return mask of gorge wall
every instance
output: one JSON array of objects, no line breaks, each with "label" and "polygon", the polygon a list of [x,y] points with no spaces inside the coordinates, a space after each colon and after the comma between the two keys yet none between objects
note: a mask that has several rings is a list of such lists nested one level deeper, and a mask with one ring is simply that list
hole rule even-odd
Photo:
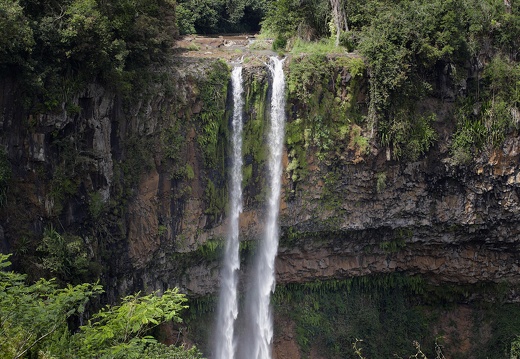
[{"label": "gorge wall", "polygon": [[[68,97],[59,108],[28,110],[24,104],[24,88],[14,77],[2,80],[0,95],[0,141],[5,151],[3,164],[11,171],[0,213],[0,251],[14,253],[15,264],[37,277],[49,270],[35,259],[44,251],[39,246],[45,229],[52,227],[66,238],[81,238],[81,254],[89,260],[88,275],[99,275],[107,290],[107,301],[136,290],[160,290],[177,285],[192,298],[217,294],[221,247],[227,229],[226,216],[229,151],[228,65],[219,60],[178,57],[170,67],[146,74],[146,84],[125,95],[94,84]],[[304,57],[295,56],[287,61],[288,85],[288,122],[280,219],[282,237],[276,267],[279,286],[392,273],[421,276],[433,286],[507,283],[506,302],[518,302],[520,214],[520,137],[515,133],[508,136],[503,146],[478,153],[470,163],[457,164],[449,147],[453,131],[454,99],[445,95],[458,89],[439,73],[439,90],[416,106],[423,114],[436,114],[432,125],[439,137],[425,154],[413,159],[396,159],[392,149],[377,145],[368,119],[368,78],[362,62],[358,57],[322,57],[325,69],[309,77]],[[241,217],[242,252],[245,264],[263,230],[265,188],[265,137],[268,108],[269,77],[260,57],[244,64],[246,107],[244,130],[244,212]],[[243,269],[241,284],[247,281],[247,265]]]}]

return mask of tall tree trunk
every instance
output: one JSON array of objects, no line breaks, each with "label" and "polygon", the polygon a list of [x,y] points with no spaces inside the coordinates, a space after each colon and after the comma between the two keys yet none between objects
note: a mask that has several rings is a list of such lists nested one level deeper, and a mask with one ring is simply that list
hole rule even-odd
[{"label": "tall tree trunk", "polygon": [[347,18],[343,4],[343,0],[330,0],[330,4],[332,9],[332,14],[334,23],[336,30],[336,38],[335,45],[338,47],[341,33],[348,30]]},{"label": "tall tree trunk", "polygon": [[512,0],[504,0],[504,4],[506,9],[506,13],[511,14],[512,8]]}]

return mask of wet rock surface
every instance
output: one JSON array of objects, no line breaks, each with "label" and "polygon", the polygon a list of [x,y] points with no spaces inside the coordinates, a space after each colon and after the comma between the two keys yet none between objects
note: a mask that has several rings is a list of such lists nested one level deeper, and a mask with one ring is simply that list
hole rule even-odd
[{"label": "wet rock surface", "polygon": [[[108,228],[99,242],[105,241],[117,226],[124,237],[107,246],[117,254],[117,259],[110,263],[109,290],[114,295],[144,288],[151,290],[178,285],[193,297],[215,293],[218,287],[219,256],[200,253],[206,243],[222,241],[227,231],[225,212],[208,215],[206,180],[215,170],[205,165],[198,138],[200,129],[193,118],[205,110],[199,89],[216,58],[231,62],[244,57],[246,86],[265,86],[269,81],[264,62],[271,53],[269,41],[247,37],[187,37],[180,41],[173,68],[169,69],[169,90],[157,83],[150,95],[133,102],[129,110],[123,111],[121,98],[98,85],[91,85],[73,99],[80,109],[79,113],[33,114],[14,109],[17,84],[6,80],[1,90],[2,126],[5,134],[2,138],[17,177],[12,195],[20,195],[15,209],[4,216],[1,222],[0,248],[13,248],[21,227],[41,232],[46,220],[59,218],[67,228],[82,233],[92,200],[87,193],[97,192],[105,205],[116,199],[123,171],[122,164],[132,154],[123,150],[131,141],[146,140],[146,164],[135,180],[137,184],[125,203],[112,215],[118,223]],[[470,165],[454,165],[449,156],[452,103],[430,98],[421,105],[437,110],[439,141],[425,156],[414,162],[389,160],[387,149],[373,146],[367,155],[346,149],[340,156],[319,161],[311,152],[307,159],[307,175],[295,182],[285,173],[280,218],[282,236],[277,261],[278,283],[289,283],[344,278],[369,274],[399,272],[424,275],[434,283],[519,282],[520,195],[520,137],[509,137],[501,148],[485,152]],[[60,206],[51,197],[50,173],[56,170],[61,155],[58,145],[69,144],[82,156],[75,157],[76,194]],[[244,209],[240,222],[244,247],[261,238],[264,219],[261,189],[247,188]],[[178,123],[188,124],[182,133],[182,145],[170,159],[164,133]],[[261,166],[255,166],[254,154],[247,154],[245,164],[253,166],[252,177],[261,177]],[[178,169],[188,164],[193,173],[189,178],[177,178]],[[249,122],[263,110],[256,108],[245,119]],[[247,278],[247,258],[241,275]],[[253,141],[263,141],[261,135]],[[285,155],[284,167],[289,162]]]}]

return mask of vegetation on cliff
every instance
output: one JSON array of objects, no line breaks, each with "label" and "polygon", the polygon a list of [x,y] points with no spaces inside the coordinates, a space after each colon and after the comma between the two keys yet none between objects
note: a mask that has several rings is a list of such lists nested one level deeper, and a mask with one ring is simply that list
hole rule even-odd
[{"label": "vegetation on cliff", "polygon": [[171,51],[177,31],[175,16],[174,1],[170,0],[137,1],[59,0],[34,1],[30,0],[0,1],[0,72],[6,74],[15,73],[24,78],[29,101],[35,96],[34,106],[40,106],[40,110],[54,110],[59,104],[70,101],[74,93],[79,90],[87,83],[98,80],[108,85],[127,83],[136,75],[136,70],[152,63],[163,62]]},{"label": "vegetation on cliff", "polygon": [[[474,0],[456,1],[401,1],[393,2],[372,0],[368,1],[347,1],[341,5],[348,23],[348,31],[341,32],[340,43],[350,51],[359,52],[366,61],[370,83],[368,111],[365,124],[377,138],[379,145],[391,147],[393,158],[415,159],[429,148],[436,139],[433,110],[418,107],[420,101],[432,95],[446,101],[456,102],[458,109],[454,117],[456,129],[452,143],[453,158],[459,163],[467,162],[478,148],[500,146],[507,133],[518,130],[520,99],[519,84],[520,7],[503,0],[483,1]],[[297,37],[316,41],[336,36],[333,1],[308,1],[304,6],[292,0],[280,0],[270,2],[263,30],[277,35],[276,46],[291,47]]]},{"label": "vegetation on cliff", "polygon": [[[318,354],[331,359],[342,358],[416,358],[429,359],[456,358],[513,358],[520,353],[520,337],[517,332],[520,325],[520,308],[515,303],[503,303],[504,284],[486,283],[464,286],[446,284],[440,287],[429,283],[428,278],[397,273],[389,273],[342,279],[329,279],[298,283],[278,283],[273,297],[275,325],[281,332],[274,347],[278,355],[293,355],[302,358],[314,358]],[[211,336],[212,327],[207,325],[208,316],[214,313],[218,297],[206,296],[194,299],[185,319],[192,335],[204,351],[206,338]],[[487,296],[497,302],[483,302],[475,306],[468,303],[473,296]],[[297,354],[289,350],[293,341],[299,346]],[[239,314],[238,326],[244,325]],[[419,355],[417,344],[424,356]]]},{"label": "vegetation on cliff", "polygon": [[186,308],[184,296],[176,290],[167,290],[161,295],[155,293],[144,296],[137,294],[124,297],[119,305],[108,306],[96,313],[91,313],[91,303],[103,290],[99,284],[81,284],[60,289],[53,280],[41,279],[33,284],[26,284],[26,276],[7,270],[10,264],[7,255],[0,254],[0,355],[4,358],[126,358],[162,358],[195,359],[201,357],[196,348],[189,349],[161,344],[152,335],[153,329],[163,322],[180,321],[179,312]]},{"label": "vegetation on cliff", "polygon": [[[274,49],[294,52],[287,69],[289,120],[287,125],[288,175],[291,190],[285,201],[297,198],[297,184],[306,181],[311,167],[323,168],[321,201],[318,210],[332,213],[322,225],[333,232],[348,217],[342,203],[349,194],[340,184],[345,179],[348,165],[360,163],[374,148],[386,150],[391,159],[416,161],[426,154],[441,137],[451,146],[448,152],[455,164],[467,164],[483,149],[499,148],[506,137],[520,129],[520,7],[503,0],[426,1],[422,0],[382,1],[275,0],[269,1],[115,0],[0,0],[0,73],[22,83],[25,135],[30,139],[0,153],[0,206],[11,200],[5,212],[13,212],[1,224],[21,266],[40,276],[56,276],[63,289],[43,280],[33,285],[9,284],[14,293],[36,293],[20,307],[30,313],[53,298],[71,300],[55,312],[59,328],[35,346],[34,351],[68,353],[71,344],[99,335],[82,325],[79,333],[70,333],[64,324],[87,315],[80,304],[101,290],[98,286],[79,284],[105,274],[120,276],[134,264],[128,258],[129,222],[145,216],[137,235],[148,241],[139,260],[146,261],[159,251],[167,251],[177,280],[191,265],[216,261],[223,243],[207,234],[223,217],[227,205],[226,180],[228,121],[226,103],[229,67],[221,61],[195,64],[184,79],[171,73],[191,64],[170,61],[175,36],[180,33],[256,30],[262,15],[264,33],[275,36]],[[378,292],[368,284],[357,292],[312,283],[307,286],[279,287],[279,310],[297,324],[296,337],[305,355],[310,352],[315,338],[331,345],[329,354],[339,356],[357,336],[365,339],[364,353],[379,357],[409,353],[410,340],[422,340],[426,352],[433,353],[433,342],[425,333],[428,313],[419,308],[428,299],[402,296],[401,287]],[[248,206],[256,206],[263,201],[264,131],[268,81],[257,74],[247,77],[244,151],[245,157],[244,183]],[[106,143],[114,176],[109,184],[100,174],[99,163],[106,160],[89,147],[96,133],[86,121],[89,105],[80,106],[75,97],[89,82],[99,82],[114,90],[124,105],[111,109]],[[494,336],[479,352],[484,357],[506,352],[512,354],[518,346],[517,308],[509,308],[490,319]],[[39,135],[45,143],[45,160],[29,160],[21,165],[10,162],[35,143]],[[136,199],[144,171],[158,176],[157,197]],[[384,194],[395,178],[380,163],[375,164],[374,194]],[[23,317],[23,321],[6,329],[8,351],[14,351],[27,331]],[[58,112],[73,125],[54,128],[37,115]],[[96,328],[108,328],[104,318],[112,318],[120,308],[139,299],[131,296],[111,312],[90,317],[101,320]],[[130,347],[142,356],[144,350],[169,351],[164,346],[139,340]],[[389,253],[400,251],[405,239],[383,244]],[[35,187],[11,186],[12,177],[21,177]],[[450,103],[450,114],[440,117],[436,105]],[[0,293],[0,304],[9,302],[10,289]],[[97,350],[111,352],[105,342],[92,344]],[[129,202],[140,204],[130,218]],[[27,189],[38,191],[38,196],[24,197]],[[17,211],[24,206],[29,209],[20,216]],[[386,330],[397,322],[394,333]],[[138,280],[128,286],[144,285]]]}]

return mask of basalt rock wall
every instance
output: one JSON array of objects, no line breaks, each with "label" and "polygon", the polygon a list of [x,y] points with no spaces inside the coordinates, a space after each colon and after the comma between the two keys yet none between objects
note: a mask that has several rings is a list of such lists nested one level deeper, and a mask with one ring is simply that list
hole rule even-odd
[{"label": "basalt rock wall", "polygon": [[[59,232],[81,237],[90,261],[101,266],[99,272],[111,298],[140,289],[149,290],[178,286],[193,297],[217,293],[220,254],[226,233],[227,178],[230,92],[228,88],[229,67],[220,61],[182,58],[169,68],[151,74],[147,85],[128,96],[94,83],[52,110],[29,108],[22,102],[24,91],[14,77],[1,82],[1,141],[12,173],[0,221],[0,249],[14,253],[17,265],[42,273],[37,263],[37,248],[46,227],[52,226]],[[294,283],[397,272],[422,275],[434,284],[492,282],[518,284],[519,242],[520,137],[511,134],[502,146],[476,155],[472,162],[462,165],[454,162],[449,149],[453,125],[453,103],[434,95],[419,105],[436,114],[437,142],[424,154],[413,160],[396,160],[389,149],[379,146],[366,117],[368,110],[368,75],[349,60],[331,58],[331,81],[304,84],[320,93],[316,99],[297,86],[292,59],[287,60],[288,88],[288,131],[280,222],[282,236],[276,265],[278,283]],[[240,220],[243,258],[254,252],[255,242],[261,238],[264,214],[266,150],[264,143],[270,93],[268,72],[260,60],[245,65],[246,109],[244,146],[245,166],[244,170],[245,208]],[[323,114],[302,120],[302,112],[313,100]],[[247,283],[247,259],[240,280]],[[327,128],[340,133],[333,136]]]}]

